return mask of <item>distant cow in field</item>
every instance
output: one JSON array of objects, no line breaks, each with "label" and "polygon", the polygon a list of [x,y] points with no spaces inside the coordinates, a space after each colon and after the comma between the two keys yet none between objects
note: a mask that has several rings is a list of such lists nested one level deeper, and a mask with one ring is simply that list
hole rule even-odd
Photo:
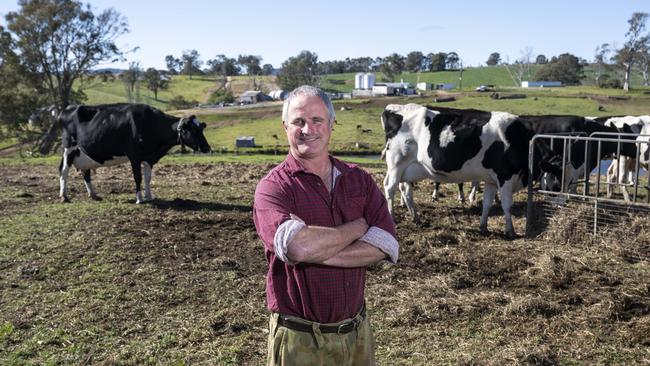
[{"label": "distant cow in field", "polygon": [[[60,177],[60,197],[63,202],[69,202],[67,191],[67,178],[69,170],[73,166],[82,171],[86,188],[90,197],[94,200],[100,200],[91,182],[91,169],[130,162],[135,183],[136,203],[153,200],[150,187],[152,168],[174,145],[184,144],[196,151],[207,152],[211,150],[205,138],[203,131],[206,125],[198,121],[195,116],[180,118],[168,115],[155,108],[142,104],[113,104],[107,105],[87,106],[83,105],[66,107],[58,116],[58,120],[63,130],[63,156],[59,167]],[[142,171],[145,179],[144,196],[141,191]]]}]

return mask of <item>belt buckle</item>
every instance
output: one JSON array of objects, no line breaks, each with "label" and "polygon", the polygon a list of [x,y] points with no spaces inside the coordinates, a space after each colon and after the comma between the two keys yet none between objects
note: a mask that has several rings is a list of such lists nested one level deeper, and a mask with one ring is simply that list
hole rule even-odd
[{"label": "belt buckle", "polygon": [[[337,329],[337,334],[339,335],[348,333],[358,328],[358,324],[359,324],[358,320],[354,319],[352,320],[339,325]],[[351,326],[351,329],[347,328]]]}]

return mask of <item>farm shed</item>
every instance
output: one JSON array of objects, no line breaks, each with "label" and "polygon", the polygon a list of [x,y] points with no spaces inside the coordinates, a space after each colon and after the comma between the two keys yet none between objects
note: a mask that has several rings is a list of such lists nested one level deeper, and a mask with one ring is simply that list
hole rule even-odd
[{"label": "farm shed", "polygon": [[435,84],[435,89],[438,90],[450,90],[455,88],[455,84],[451,83],[439,83]]},{"label": "farm shed", "polygon": [[420,82],[419,84],[418,82],[416,86],[418,90],[427,91],[432,89],[432,84],[430,83],[424,82]]},{"label": "farm shed", "polygon": [[236,138],[236,142],[235,145],[237,148],[250,147],[255,147],[255,140],[253,136],[241,136]]},{"label": "farm shed", "polygon": [[561,87],[562,83],[559,81],[522,81],[521,86],[522,88],[535,87]]},{"label": "farm shed", "polygon": [[375,84],[372,89],[373,95],[410,95],[415,94],[415,90],[410,83],[401,82],[399,83],[395,83]]},{"label": "farm shed", "polygon": [[249,104],[270,100],[271,98],[260,91],[246,91],[240,95],[240,102],[245,104]]}]

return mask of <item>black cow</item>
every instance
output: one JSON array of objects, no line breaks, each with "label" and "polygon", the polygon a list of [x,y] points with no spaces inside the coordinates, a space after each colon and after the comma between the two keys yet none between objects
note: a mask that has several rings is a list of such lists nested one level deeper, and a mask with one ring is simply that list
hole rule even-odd
[{"label": "black cow", "polygon": [[[643,125],[635,125],[621,124],[620,128],[616,127],[611,123],[603,125],[601,120],[587,120],[584,127],[588,137],[595,133],[605,133],[609,134],[624,133],[637,135],[625,135],[620,137],[621,143],[610,141],[587,141],[578,139],[570,142],[570,153],[567,158],[567,162],[563,164],[563,158],[559,155],[553,157],[540,163],[541,169],[545,172],[542,189],[566,192],[575,189],[578,179],[590,173],[597,165],[600,160],[609,157],[617,157],[622,158],[635,159],[637,155],[637,146],[632,142],[637,141],[638,134],[642,131]],[[597,134],[593,137],[616,139],[615,135]],[[639,146],[642,152],[646,151],[646,146]],[[560,186],[564,175],[564,187]],[[641,161],[644,161],[643,154],[641,154]],[[625,199],[630,200],[626,195]]]},{"label": "black cow", "polygon": [[[399,182],[403,180],[403,175],[421,176],[425,174],[440,182],[485,181],[482,216],[480,223],[480,232],[487,232],[488,213],[498,187],[506,223],[506,235],[515,236],[510,211],[513,193],[527,185],[529,144],[534,134],[585,131],[585,118],[576,116],[518,116],[503,112],[490,112],[472,111],[465,113],[452,110],[432,110],[416,104],[402,105],[388,105],[382,115],[382,121],[387,140],[386,158],[388,169],[384,183],[390,211],[392,208],[392,199]],[[540,161],[552,158],[556,153],[541,141],[535,147],[533,177],[537,179],[541,176]]]},{"label": "black cow", "polygon": [[[63,130],[63,157],[60,164],[60,197],[63,202],[69,202],[66,184],[70,167],[74,166],[83,172],[84,180],[89,196],[94,200],[100,200],[91,182],[91,169],[130,162],[136,187],[136,203],[153,200],[150,188],[151,174],[152,167],[175,145],[182,144],[205,153],[211,150],[205,138],[203,131],[206,125],[198,121],[196,117],[180,118],[168,115],[157,109],[143,104],[113,104],[91,106],[81,105],[68,107],[59,114],[58,120]],[[144,168],[145,187],[144,198],[141,191],[142,168]]]}]

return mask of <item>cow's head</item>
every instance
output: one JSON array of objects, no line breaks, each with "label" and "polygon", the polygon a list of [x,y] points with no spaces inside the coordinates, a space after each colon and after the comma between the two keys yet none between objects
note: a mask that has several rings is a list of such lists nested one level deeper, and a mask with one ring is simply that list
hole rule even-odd
[{"label": "cow's head", "polygon": [[58,109],[55,104],[50,106],[44,107],[39,108],[30,115],[28,121],[30,128],[36,128],[41,127],[46,128],[54,121],[58,114]]},{"label": "cow's head", "polygon": [[[577,168],[574,167],[570,161],[564,162],[564,170],[563,167],[563,160],[561,155],[557,154],[543,160],[538,164],[542,172],[540,181],[541,189],[556,192],[568,192],[575,189],[579,177],[584,168],[584,164]],[[564,176],[564,186],[562,186],[562,179]]]},{"label": "cow's head", "polygon": [[185,117],[180,120],[177,128],[180,142],[196,151],[199,150],[204,153],[210,152],[211,148],[206,139],[203,132],[206,126],[206,124],[198,120],[195,115],[189,117]]}]

